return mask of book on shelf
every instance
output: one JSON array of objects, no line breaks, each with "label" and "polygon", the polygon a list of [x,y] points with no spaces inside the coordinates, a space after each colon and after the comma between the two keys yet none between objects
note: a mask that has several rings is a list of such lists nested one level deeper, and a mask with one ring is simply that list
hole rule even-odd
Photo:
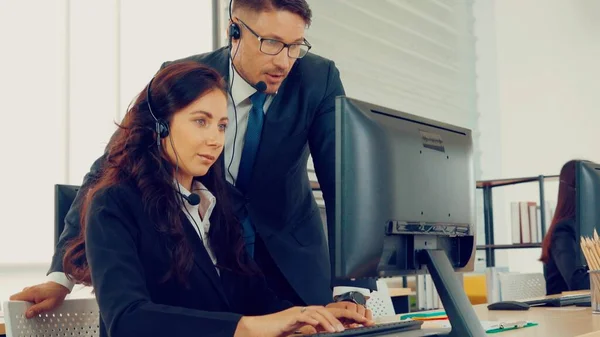
[{"label": "book on shelf", "polygon": [[[510,203],[511,225],[511,238],[512,244],[540,243],[543,239],[541,220],[541,208],[536,202],[528,201],[519,201]],[[554,214],[554,203],[546,200],[545,207],[546,230],[548,228]]]},{"label": "book on shelf", "polygon": [[424,275],[416,275],[416,292],[417,296],[416,301],[417,309],[418,311],[439,309],[443,308],[439,295],[431,277],[428,273]]},{"label": "book on shelf", "polygon": [[486,291],[487,299],[488,303],[493,303],[501,301],[500,282],[499,273],[508,273],[508,267],[489,267],[485,269],[486,281]]},{"label": "book on shelf", "polygon": [[323,197],[322,191],[318,190],[314,190],[313,193],[315,200],[317,204],[320,208],[325,208],[325,203]]},{"label": "book on shelf", "polygon": [[307,169],[309,181],[314,182],[318,182],[314,167],[314,165],[310,157],[307,163]]}]

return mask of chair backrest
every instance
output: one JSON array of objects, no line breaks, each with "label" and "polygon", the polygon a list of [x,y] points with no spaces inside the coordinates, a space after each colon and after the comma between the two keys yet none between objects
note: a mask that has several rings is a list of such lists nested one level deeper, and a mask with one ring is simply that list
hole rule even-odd
[{"label": "chair backrest", "polygon": [[511,300],[515,301],[533,298],[543,297],[546,293],[545,284],[545,279],[543,273],[499,273],[500,295],[500,300],[505,301]]},{"label": "chair backrest", "polygon": [[66,185],[56,184],[54,189],[55,193],[54,200],[55,211],[54,216],[55,216],[54,239],[55,239],[54,246],[58,243],[59,238],[64,228],[65,224],[65,218],[79,190],[80,186],[70,185]]},{"label": "chair backrest", "polygon": [[43,337],[52,337],[81,336],[92,337],[99,336],[99,310],[95,298],[83,298],[81,299],[66,299],[61,306],[50,312],[39,315],[30,319],[25,318],[24,313],[32,304],[28,302],[20,301],[10,301],[4,302],[3,307],[5,317],[6,337],[28,337],[32,336]]},{"label": "chair backrest", "polygon": [[377,291],[373,291],[370,296],[366,303],[366,307],[372,311],[374,318],[380,317],[393,316],[396,314],[390,294],[388,288],[387,283],[382,278],[377,281]]}]

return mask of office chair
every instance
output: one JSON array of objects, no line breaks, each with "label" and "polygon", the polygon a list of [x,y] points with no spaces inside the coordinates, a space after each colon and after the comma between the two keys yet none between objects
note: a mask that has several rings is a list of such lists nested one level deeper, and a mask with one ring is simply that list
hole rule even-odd
[{"label": "office chair", "polygon": [[546,291],[545,279],[542,273],[499,273],[500,295],[502,301],[507,301],[511,300],[516,301],[533,298],[545,297]]},{"label": "office chair", "polygon": [[6,332],[7,337],[36,336],[41,337],[63,337],[78,336],[95,337],[99,336],[99,309],[95,298],[80,298],[76,299],[66,299],[60,306],[49,312],[34,317],[30,319],[25,318],[24,313],[32,304],[28,302],[20,301],[6,301],[2,304],[5,315]]},{"label": "office chair", "polygon": [[54,213],[55,218],[54,231],[54,246],[56,246],[59,240],[60,236],[63,231],[65,224],[65,218],[81,186],[70,185],[56,184],[54,190],[55,194],[54,199],[55,212]]}]

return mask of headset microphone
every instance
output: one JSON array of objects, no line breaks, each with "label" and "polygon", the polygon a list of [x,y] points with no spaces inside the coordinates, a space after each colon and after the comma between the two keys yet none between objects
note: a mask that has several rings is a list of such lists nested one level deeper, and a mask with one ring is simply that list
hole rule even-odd
[{"label": "headset microphone", "polygon": [[264,92],[267,88],[267,86],[265,82],[264,81],[260,81],[253,87],[259,92]]},{"label": "headset microphone", "polygon": [[188,196],[187,196],[182,193],[179,194],[191,205],[194,206],[200,204],[200,197],[198,194],[194,193],[192,193]]}]

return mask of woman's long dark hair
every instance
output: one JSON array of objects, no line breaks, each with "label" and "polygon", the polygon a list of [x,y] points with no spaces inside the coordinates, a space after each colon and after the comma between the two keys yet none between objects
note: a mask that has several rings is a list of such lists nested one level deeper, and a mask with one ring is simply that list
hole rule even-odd
[{"label": "woman's long dark hair", "polygon": [[554,215],[550,225],[542,243],[542,253],[540,259],[543,263],[548,263],[550,256],[550,247],[553,233],[557,223],[567,219],[574,219],[576,215],[576,165],[579,160],[571,160],[564,164],[561,170],[559,178],[559,184],[558,199]]},{"label": "woman's long dark hair", "polygon": [[[174,179],[175,169],[157,144],[155,128],[155,121],[148,108],[146,87],[131,106],[110,143],[107,150],[107,156],[99,177],[85,195],[81,211],[81,228],[79,236],[68,244],[63,261],[64,272],[73,280],[87,285],[91,284],[90,270],[85,257],[85,229],[91,201],[100,190],[124,182],[133,184],[140,192],[145,209],[150,219],[156,219],[157,230],[167,238],[167,245],[172,261],[172,266],[163,281],[174,277],[180,282],[187,285],[187,277],[193,265],[192,250],[185,236],[181,215],[181,200],[175,192]],[[195,62],[182,62],[172,64],[159,71],[151,83],[150,99],[153,113],[159,119],[169,122],[174,114],[210,91],[215,90],[226,92],[226,85],[223,79],[215,70]],[[209,236],[210,245],[216,256],[219,267],[246,274],[252,274],[257,272],[245,251],[240,225],[234,217],[227,197],[222,160],[217,160],[205,176],[194,178],[202,183],[216,196],[217,204],[212,214]]]}]

